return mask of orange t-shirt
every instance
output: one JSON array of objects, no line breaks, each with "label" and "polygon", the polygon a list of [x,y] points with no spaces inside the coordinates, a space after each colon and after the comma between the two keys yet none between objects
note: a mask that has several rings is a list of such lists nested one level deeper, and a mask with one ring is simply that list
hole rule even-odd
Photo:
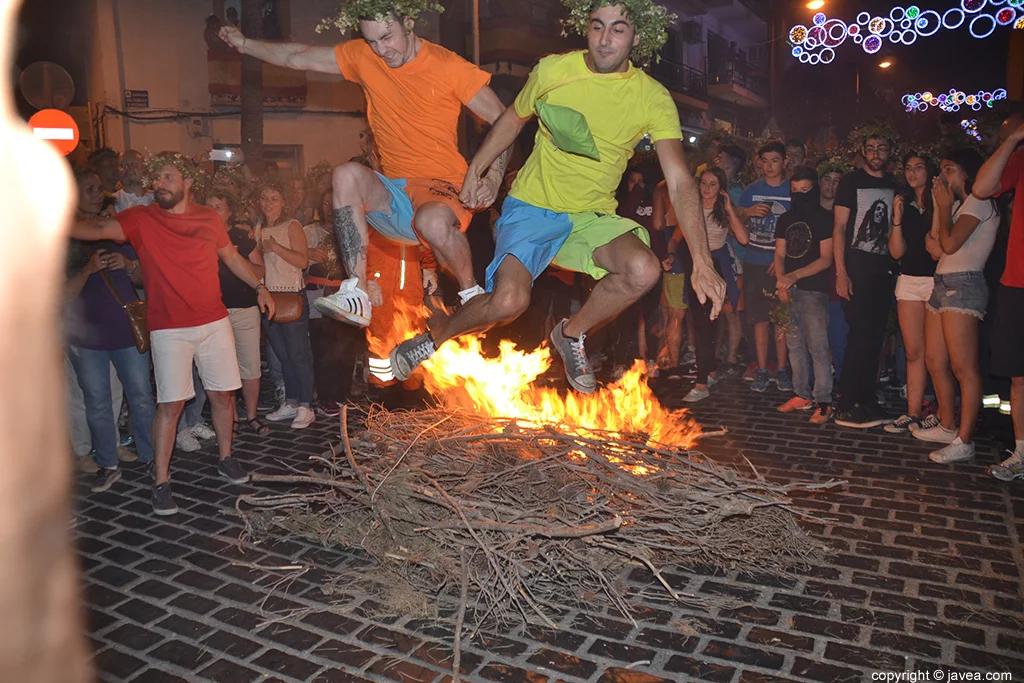
[{"label": "orange t-shirt", "polygon": [[449,50],[425,40],[415,59],[394,70],[374,53],[364,39],[354,39],[336,46],[335,55],[342,74],[348,81],[362,85],[368,104],[367,118],[379,150],[383,174],[391,178],[433,178],[448,181],[461,188],[468,166],[458,149],[458,122],[462,106],[468,104],[490,80],[490,75]]}]

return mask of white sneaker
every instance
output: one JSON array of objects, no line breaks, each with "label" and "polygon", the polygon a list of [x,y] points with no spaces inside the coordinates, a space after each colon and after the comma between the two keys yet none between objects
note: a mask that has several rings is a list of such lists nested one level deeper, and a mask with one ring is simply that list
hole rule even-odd
[{"label": "white sneaker", "polygon": [[966,445],[958,435],[954,440],[947,446],[929,454],[929,459],[940,464],[963,462],[974,458],[976,453],[974,442]]},{"label": "white sneaker", "polygon": [[270,413],[265,417],[269,421],[277,422],[294,419],[297,415],[299,409],[297,405],[282,404],[277,410]]},{"label": "white sneaker", "polygon": [[956,439],[958,433],[956,430],[948,429],[939,424],[929,428],[921,428],[912,431],[913,436],[920,440],[929,442],[950,444]]},{"label": "white sneaker", "polygon": [[695,387],[690,390],[690,391],[682,400],[688,403],[695,403],[703,400],[709,397],[709,390],[699,390]]},{"label": "white sneaker", "polygon": [[309,426],[315,422],[315,414],[313,410],[308,407],[301,406],[297,408],[294,419],[291,424],[291,429],[303,429]]},{"label": "white sneaker", "polygon": [[909,425],[908,430],[912,433],[922,429],[930,429],[940,425],[940,422],[936,414],[931,414],[917,422]]},{"label": "white sneaker", "polygon": [[191,430],[193,435],[199,439],[205,440],[214,439],[217,433],[206,424],[201,422],[195,425]]},{"label": "white sneaker", "polygon": [[343,281],[337,293],[319,298],[313,303],[317,310],[328,317],[364,328],[369,326],[372,313],[372,305],[367,294],[358,287],[358,278],[353,277]]},{"label": "white sneaker", "polygon": [[194,452],[201,449],[201,445],[196,437],[189,428],[177,433],[175,441],[176,447],[180,450],[187,452]]},{"label": "white sneaker", "polygon": [[1015,479],[1024,477],[1024,454],[1016,452],[1014,452],[1000,464],[990,466],[988,471],[990,475],[1002,481],[1011,481]]}]

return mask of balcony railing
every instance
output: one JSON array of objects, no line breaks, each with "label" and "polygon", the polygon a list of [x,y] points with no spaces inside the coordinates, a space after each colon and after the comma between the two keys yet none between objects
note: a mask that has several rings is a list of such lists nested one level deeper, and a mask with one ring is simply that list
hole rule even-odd
[{"label": "balcony railing", "polygon": [[769,95],[769,76],[748,63],[723,62],[719,64],[712,63],[709,67],[710,81],[711,85],[738,85],[766,99]]},{"label": "balcony railing", "polygon": [[708,78],[705,73],[684,65],[677,64],[668,60],[663,59],[651,66],[650,72],[652,76],[658,80],[670,90],[702,99],[707,99]]}]

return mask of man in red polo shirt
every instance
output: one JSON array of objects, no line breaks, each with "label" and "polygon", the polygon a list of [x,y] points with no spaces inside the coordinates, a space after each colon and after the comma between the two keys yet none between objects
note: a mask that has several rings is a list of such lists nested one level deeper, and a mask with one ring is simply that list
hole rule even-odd
[{"label": "man in red polo shirt", "polygon": [[1011,412],[1015,435],[1015,448],[1011,455],[999,465],[993,465],[989,471],[994,477],[1006,481],[1024,477],[1024,204],[1024,149],[1018,149],[1024,140],[1024,124],[1019,123],[980,170],[973,186],[973,195],[985,199],[1015,190],[1015,205],[1012,214],[1005,269],[1001,279],[993,324],[991,348],[992,357],[991,372],[995,376],[1012,378]]},{"label": "man in red polo shirt", "polygon": [[155,204],[128,209],[114,218],[83,222],[74,225],[71,232],[74,238],[89,241],[106,239],[131,243],[138,255],[148,302],[148,321],[157,391],[157,411],[153,426],[155,469],[152,502],[156,515],[172,515],[178,510],[171,495],[169,469],[177,425],[185,402],[195,395],[192,379],[193,361],[197,367],[211,405],[212,419],[219,447],[218,472],[231,483],[245,483],[250,477],[231,456],[232,429],[234,420],[233,392],[241,386],[232,330],[221,297],[218,274],[218,258],[222,260],[238,278],[258,291],[259,306],[272,318],[275,306],[269,293],[231,243],[223,222],[213,210],[190,201],[196,167],[187,159],[175,153],[161,153],[153,164]]}]

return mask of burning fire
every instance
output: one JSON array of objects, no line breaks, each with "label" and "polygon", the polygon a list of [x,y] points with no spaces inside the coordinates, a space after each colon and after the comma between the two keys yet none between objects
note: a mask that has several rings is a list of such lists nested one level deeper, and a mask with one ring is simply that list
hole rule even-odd
[{"label": "burning fire", "polygon": [[[545,373],[552,363],[551,353],[546,346],[532,352],[518,351],[511,341],[501,341],[498,358],[488,358],[482,349],[480,336],[468,336],[446,342],[424,365],[426,389],[449,409],[466,409],[495,417],[515,418],[530,424],[548,424],[577,428],[585,432],[611,432],[624,435],[643,434],[651,441],[679,448],[689,448],[700,434],[700,429],[684,411],[670,411],[662,406],[647,384],[644,362],[639,361],[618,381],[588,395],[571,392],[564,396],[552,388],[532,386],[534,382]],[[420,310],[397,310],[394,320],[395,329],[405,332],[400,337],[406,339],[424,329],[425,307]]]}]

